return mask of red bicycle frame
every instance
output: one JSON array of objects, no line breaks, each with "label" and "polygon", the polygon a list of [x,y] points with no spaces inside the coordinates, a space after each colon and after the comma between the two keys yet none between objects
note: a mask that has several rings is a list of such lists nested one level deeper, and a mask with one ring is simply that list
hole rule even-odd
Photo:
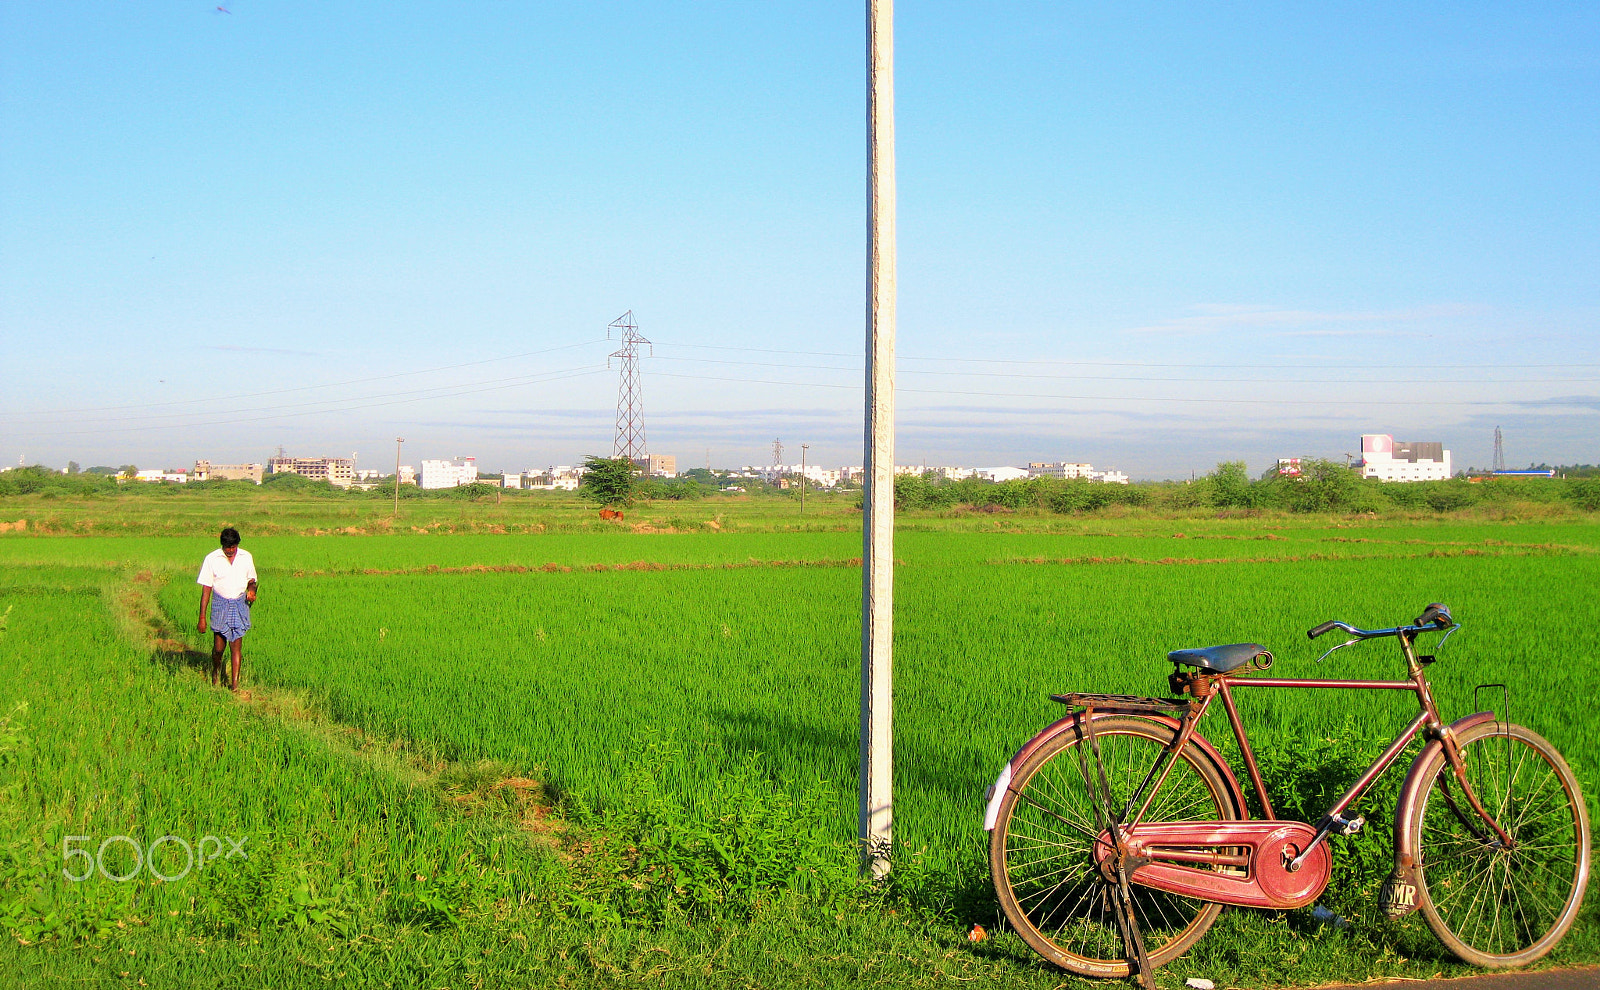
[{"label": "red bicycle frame", "polygon": [[[1121,872],[1132,882],[1184,895],[1244,906],[1280,909],[1303,906],[1321,894],[1332,866],[1324,842],[1335,831],[1354,835],[1365,823],[1344,813],[1391,766],[1420,732],[1430,741],[1408,775],[1396,824],[1396,858],[1403,882],[1414,868],[1415,856],[1400,828],[1425,782],[1418,779],[1434,748],[1441,747],[1471,809],[1503,847],[1511,847],[1511,838],[1482,805],[1467,776],[1455,739],[1458,731],[1495,717],[1491,712],[1476,713],[1447,726],[1440,717],[1424,669],[1433,658],[1417,656],[1413,640],[1420,627],[1403,627],[1382,633],[1398,635],[1409,674],[1407,680],[1288,679],[1201,670],[1172,674],[1173,690],[1190,695],[1189,703],[1089,695],[1058,696],[1057,700],[1083,706],[1084,711],[1061,722],[1093,738],[1095,718],[1102,714],[1135,714],[1162,719],[1177,729],[1172,743],[1130,797],[1120,816],[1107,809],[1111,823],[1094,850],[1103,870]],[[1232,693],[1241,687],[1412,691],[1421,711],[1314,826],[1278,819]],[[1213,747],[1195,732],[1199,720],[1220,696],[1248,775],[1265,817],[1263,821],[1144,822],[1146,814],[1180,754],[1195,739],[1227,777],[1242,820],[1246,815],[1242,792]],[[1180,718],[1156,713],[1152,705],[1184,711]],[[1412,902],[1401,893],[1393,898],[1408,908]]]}]

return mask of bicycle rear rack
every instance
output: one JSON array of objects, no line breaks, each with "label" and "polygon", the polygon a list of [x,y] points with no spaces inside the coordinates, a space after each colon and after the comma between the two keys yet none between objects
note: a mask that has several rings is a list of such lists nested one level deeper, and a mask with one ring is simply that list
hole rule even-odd
[{"label": "bicycle rear rack", "polygon": [[1175,712],[1189,709],[1192,703],[1184,699],[1167,699],[1133,696],[1081,693],[1072,693],[1063,695],[1050,695],[1051,700],[1076,708],[1114,714],[1142,714]]}]

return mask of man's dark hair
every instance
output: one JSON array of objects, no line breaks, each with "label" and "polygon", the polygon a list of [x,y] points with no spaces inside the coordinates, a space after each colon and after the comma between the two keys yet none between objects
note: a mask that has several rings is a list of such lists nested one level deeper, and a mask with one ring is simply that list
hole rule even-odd
[{"label": "man's dark hair", "polygon": [[221,531],[220,538],[220,543],[223,548],[229,548],[238,546],[242,540],[239,533],[234,527],[226,527]]}]

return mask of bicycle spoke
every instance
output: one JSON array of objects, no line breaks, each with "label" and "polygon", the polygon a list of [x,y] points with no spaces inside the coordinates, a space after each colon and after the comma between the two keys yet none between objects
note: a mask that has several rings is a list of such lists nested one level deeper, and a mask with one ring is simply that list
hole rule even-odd
[{"label": "bicycle spoke", "polygon": [[[1102,880],[1095,848],[1103,831],[1091,823],[1098,818],[1115,819],[1129,805],[1151,801],[1144,820],[1180,821],[1220,819],[1231,806],[1217,777],[1207,778],[1196,766],[1205,756],[1189,751],[1178,758],[1155,795],[1139,794],[1140,784],[1155,785],[1151,770],[1167,753],[1170,731],[1133,718],[1113,717],[1096,721],[1094,731],[1100,759],[1097,767],[1085,730],[1069,730],[1046,755],[1019,771],[999,827],[1006,833],[995,869],[1004,869],[1004,880],[996,879],[1007,916],[1029,942],[1069,969],[1088,975],[1108,975],[1108,969],[1127,965],[1115,900],[1121,895]],[[1153,966],[1183,950],[1208,927],[1218,910],[1206,901],[1186,898],[1134,884],[1129,889],[1131,918],[1138,924]]]},{"label": "bicycle spoke", "polygon": [[[1430,926],[1461,958],[1479,965],[1520,965],[1545,953],[1570,923],[1582,892],[1583,816],[1574,781],[1547,745],[1523,728],[1498,723],[1461,746],[1481,805],[1513,841],[1503,849],[1490,833],[1476,834],[1482,827],[1475,810],[1451,806],[1447,789],[1429,790],[1424,797],[1416,826],[1425,887],[1424,912]],[[1448,787],[1451,769],[1439,768],[1441,787]]]}]

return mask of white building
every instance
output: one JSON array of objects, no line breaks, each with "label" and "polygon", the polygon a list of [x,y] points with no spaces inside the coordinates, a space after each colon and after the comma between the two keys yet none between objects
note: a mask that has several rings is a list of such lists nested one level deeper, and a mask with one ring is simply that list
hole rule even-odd
[{"label": "white building", "polygon": [[1060,479],[1088,478],[1093,472],[1092,464],[1086,463],[1060,462],[1030,462],[1027,473],[1028,477],[1046,477]]},{"label": "white building", "polygon": [[1395,442],[1391,435],[1362,435],[1361,440],[1361,459],[1355,466],[1364,478],[1373,478],[1385,481],[1413,481],[1444,480],[1452,477],[1451,452],[1443,448],[1442,442]]},{"label": "white building", "polygon": [[138,470],[134,479],[141,482],[156,483],[168,482],[173,483],[185,483],[188,479],[188,472],[184,469],[178,469],[170,471],[159,469]]},{"label": "white building", "polygon": [[1002,466],[1003,467],[983,468],[976,469],[977,476],[995,482],[1000,482],[1024,479],[1030,476],[1028,470],[1014,467]]},{"label": "white building", "polygon": [[522,475],[519,473],[507,472],[503,474],[502,487],[514,489],[520,489],[522,486]]},{"label": "white building", "polygon": [[585,468],[562,465],[549,467],[542,471],[529,468],[522,471],[523,487],[532,490],[552,491],[556,490],[575,491],[579,488]]},{"label": "white building", "polygon": [[798,484],[798,478],[803,474],[810,488],[830,488],[851,477],[853,471],[856,478],[860,476],[861,468],[850,468],[828,469],[814,464],[799,465],[783,465],[745,466],[741,472],[729,472],[729,477],[743,477],[760,478],[770,484],[777,485],[787,478]]},{"label": "white building", "polygon": [[427,490],[452,488],[474,483],[477,477],[477,469],[474,457],[463,457],[453,461],[439,460],[422,460],[421,488]]}]

